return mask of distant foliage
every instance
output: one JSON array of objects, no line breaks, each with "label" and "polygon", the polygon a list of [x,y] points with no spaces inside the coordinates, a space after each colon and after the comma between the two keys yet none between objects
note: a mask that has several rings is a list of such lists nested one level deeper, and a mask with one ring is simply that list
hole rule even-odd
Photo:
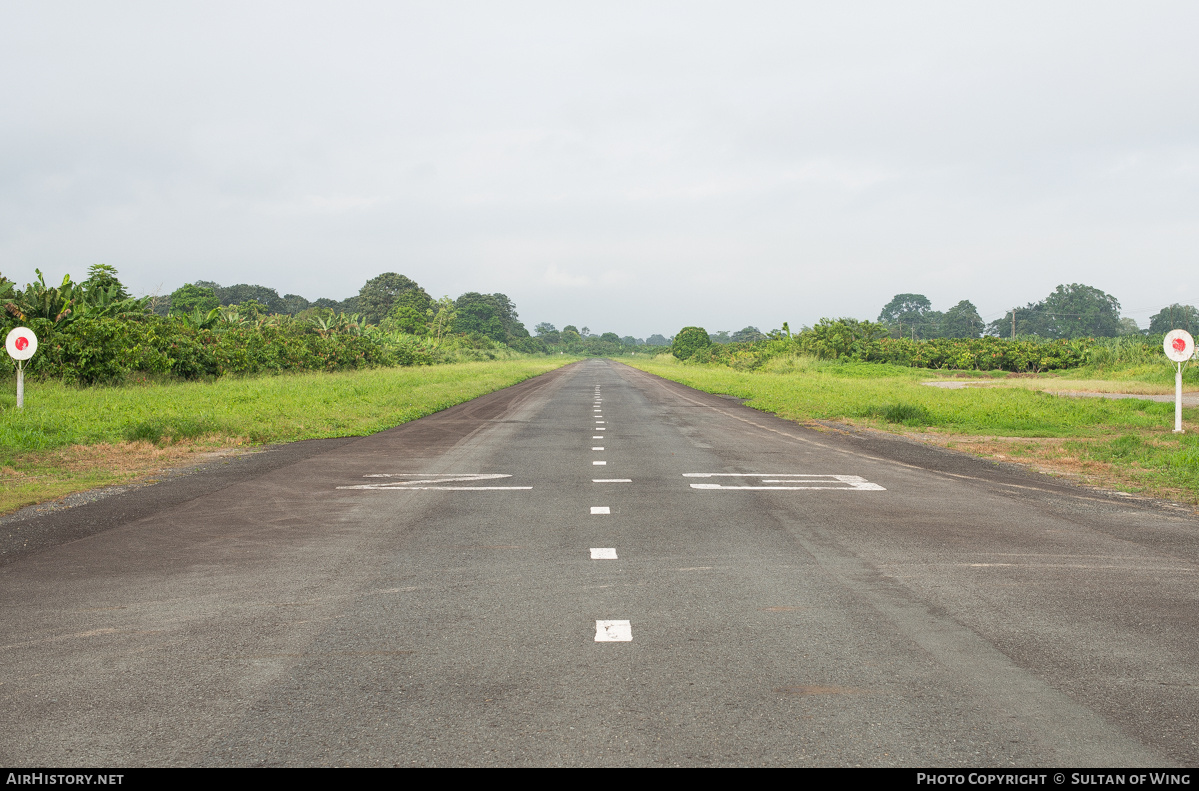
[{"label": "distant foliage", "polygon": [[[1123,333],[1119,314],[1120,304],[1116,298],[1094,287],[1076,283],[1060,285],[1043,300],[1015,309],[1015,333],[1016,337],[1032,335],[1048,339],[1060,339],[1094,337],[1115,337]],[[987,328],[987,334],[1011,338],[1013,313],[1009,311],[1004,317],[990,323]]]},{"label": "distant foliage", "polygon": [[1193,306],[1175,303],[1163,309],[1151,317],[1148,332],[1152,334],[1164,334],[1174,329],[1184,329],[1194,336],[1199,334],[1199,309]]},{"label": "distant foliage", "polygon": [[221,306],[221,302],[214,289],[193,284],[186,284],[170,294],[170,315],[187,315],[198,311],[205,313]]},{"label": "distant foliage", "polygon": [[[416,282],[390,272],[368,281],[357,297],[342,301],[318,300],[312,302],[292,293],[281,299],[274,289],[248,284],[226,287],[207,280],[185,285],[170,295],[170,316],[152,311],[149,298],[131,298],[111,266],[92,266],[87,280],[76,284],[68,275],[57,285],[47,284],[42,273],[23,288],[0,276],[0,332],[6,333],[17,324],[31,327],[39,336],[39,351],[26,367],[30,376],[57,378],[77,384],[117,383],[134,374],[192,379],[241,374],[344,370],[377,366],[411,365],[510,358],[523,353],[546,353],[543,341],[532,338],[517,319],[515,306],[504,294],[468,294],[459,300],[465,308],[482,302],[485,315],[473,314],[496,338],[463,321],[457,304],[449,296],[435,302]],[[335,309],[359,303],[386,314],[377,324],[365,313]]]},{"label": "distant foliage", "polygon": [[420,288],[416,282],[405,276],[394,272],[388,272],[379,275],[366,282],[360,290],[355,311],[363,314],[369,323],[378,323],[391,312],[393,305],[401,295]]},{"label": "distant foliage", "polygon": [[962,300],[944,313],[932,309],[931,301],[922,294],[897,294],[880,312],[878,323],[886,326],[890,337],[926,340],[934,338],[978,338],[982,333],[985,326],[974,305],[968,300]]},{"label": "distant foliage", "polygon": [[1012,340],[993,336],[960,339],[938,338],[922,341],[888,336],[888,327],[884,324],[847,318],[823,319],[815,325],[789,337],[780,333],[769,339],[747,343],[713,344],[696,349],[684,359],[697,363],[715,363],[748,370],[757,369],[778,358],[800,355],[819,359],[882,363],[913,367],[986,371],[1037,372],[1078,367],[1083,365],[1142,364],[1161,360],[1160,337],[1129,336],[1107,339],[1090,338],[1049,340],[1034,338]]}]

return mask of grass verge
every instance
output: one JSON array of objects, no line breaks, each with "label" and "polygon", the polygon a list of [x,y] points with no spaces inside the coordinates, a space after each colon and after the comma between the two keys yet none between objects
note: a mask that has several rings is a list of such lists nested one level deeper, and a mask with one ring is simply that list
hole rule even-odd
[{"label": "grass verge", "polygon": [[27,383],[24,409],[17,411],[12,386],[0,392],[0,513],[91,488],[127,482],[172,465],[185,463],[210,450],[307,439],[366,435],[422,417],[565,365],[574,358],[554,357],[358,371],[223,379],[209,383],[177,383],[81,388],[51,381]]},{"label": "grass verge", "polygon": [[988,457],[1025,463],[1047,473],[1076,478],[1086,483],[1196,504],[1199,498],[1199,410],[1183,409],[1185,435],[1172,434],[1174,404],[1132,399],[1073,398],[1045,392],[1062,388],[1062,378],[1014,379],[1011,387],[993,386],[952,390],[921,385],[932,377],[929,371],[868,363],[794,362],[751,373],[715,366],[683,364],[665,355],[645,360],[621,360],[629,365],[707,392],[726,394],[745,399],[747,405],[800,423],[829,420],[916,436],[923,440]]}]

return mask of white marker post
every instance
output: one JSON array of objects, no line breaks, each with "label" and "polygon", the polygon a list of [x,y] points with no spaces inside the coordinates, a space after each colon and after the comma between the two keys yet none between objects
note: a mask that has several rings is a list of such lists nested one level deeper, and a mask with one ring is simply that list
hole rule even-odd
[{"label": "white marker post", "polygon": [[6,340],[6,349],[10,357],[17,361],[17,383],[16,404],[18,409],[23,408],[24,393],[23,370],[23,362],[31,358],[37,349],[37,339],[35,334],[29,329],[25,327],[16,327],[8,334]]},{"label": "white marker post", "polygon": [[1195,352],[1195,344],[1191,335],[1185,330],[1175,329],[1166,334],[1163,343],[1163,349],[1167,357],[1176,364],[1176,393],[1175,424],[1174,433],[1183,433],[1182,422],[1182,373],[1185,363],[1191,359]]}]

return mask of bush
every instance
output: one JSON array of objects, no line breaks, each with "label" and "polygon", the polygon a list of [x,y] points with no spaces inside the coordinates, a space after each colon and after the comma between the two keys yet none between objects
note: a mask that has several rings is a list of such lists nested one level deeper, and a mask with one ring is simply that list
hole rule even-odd
[{"label": "bush", "polygon": [[691,359],[699,352],[706,349],[712,345],[709,335],[702,327],[683,327],[675,337],[671,345],[671,351],[674,356],[681,360]]}]

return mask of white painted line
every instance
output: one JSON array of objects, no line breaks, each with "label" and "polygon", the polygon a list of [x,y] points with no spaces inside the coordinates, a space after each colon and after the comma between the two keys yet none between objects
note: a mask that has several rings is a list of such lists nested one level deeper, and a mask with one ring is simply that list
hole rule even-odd
[{"label": "white painted line", "polygon": [[603,447],[592,447],[591,450],[594,451],[602,451],[606,449]]},{"label": "white painted line", "polygon": [[591,559],[618,559],[615,548],[590,548]]},{"label": "white painted line", "polygon": [[[393,479],[385,482],[348,486],[337,486],[338,490],[386,490],[390,491],[409,490],[478,491],[497,490],[532,490],[532,486],[446,486],[441,484],[460,482],[472,482],[513,477],[509,474],[469,474],[437,473],[432,474],[420,473],[399,473],[397,474],[370,474],[362,476],[368,478],[384,478]],[[393,480],[407,477],[412,480]]]},{"label": "white painted line", "polygon": [[606,428],[597,428],[593,430],[603,431],[606,431]]},{"label": "white painted line", "polygon": [[382,473],[380,474],[364,474],[363,478],[425,478],[431,480],[445,481],[450,480],[454,481],[461,480],[480,480],[513,477],[509,474],[483,473]]},{"label": "white painted line", "polygon": [[860,476],[848,475],[814,474],[776,474],[724,473],[685,473],[683,477],[702,478],[727,477],[736,478],[757,478],[761,484],[775,484],[773,485],[726,485],[719,483],[691,483],[690,488],[705,490],[742,490],[754,491],[777,490],[829,490],[862,491],[886,491],[884,487],[866,480]]},{"label": "white painted line", "polygon": [[626,642],[632,640],[630,620],[597,620],[595,642]]},{"label": "white painted line", "polygon": [[599,515],[610,514],[610,507],[606,506],[591,506],[590,509],[590,515]]},{"label": "white painted line", "polygon": [[601,466],[606,465],[606,461],[598,460],[596,460],[591,463],[596,466]]},{"label": "white painted line", "polygon": [[595,421],[596,426],[597,425],[601,425],[605,424],[605,421]]},{"label": "white painted line", "polygon": [[362,490],[395,491],[436,490],[447,491],[484,491],[507,490],[531,490],[533,486],[479,486],[475,487],[469,486],[407,486],[392,484],[370,484],[368,485],[346,486],[335,487],[340,490]]},{"label": "white painted line", "polygon": [[593,440],[598,439],[604,439],[604,435],[596,435],[591,437]]},{"label": "white painted line", "polygon": [[591,479],[595,483],[631,483],[633,479]]}]

